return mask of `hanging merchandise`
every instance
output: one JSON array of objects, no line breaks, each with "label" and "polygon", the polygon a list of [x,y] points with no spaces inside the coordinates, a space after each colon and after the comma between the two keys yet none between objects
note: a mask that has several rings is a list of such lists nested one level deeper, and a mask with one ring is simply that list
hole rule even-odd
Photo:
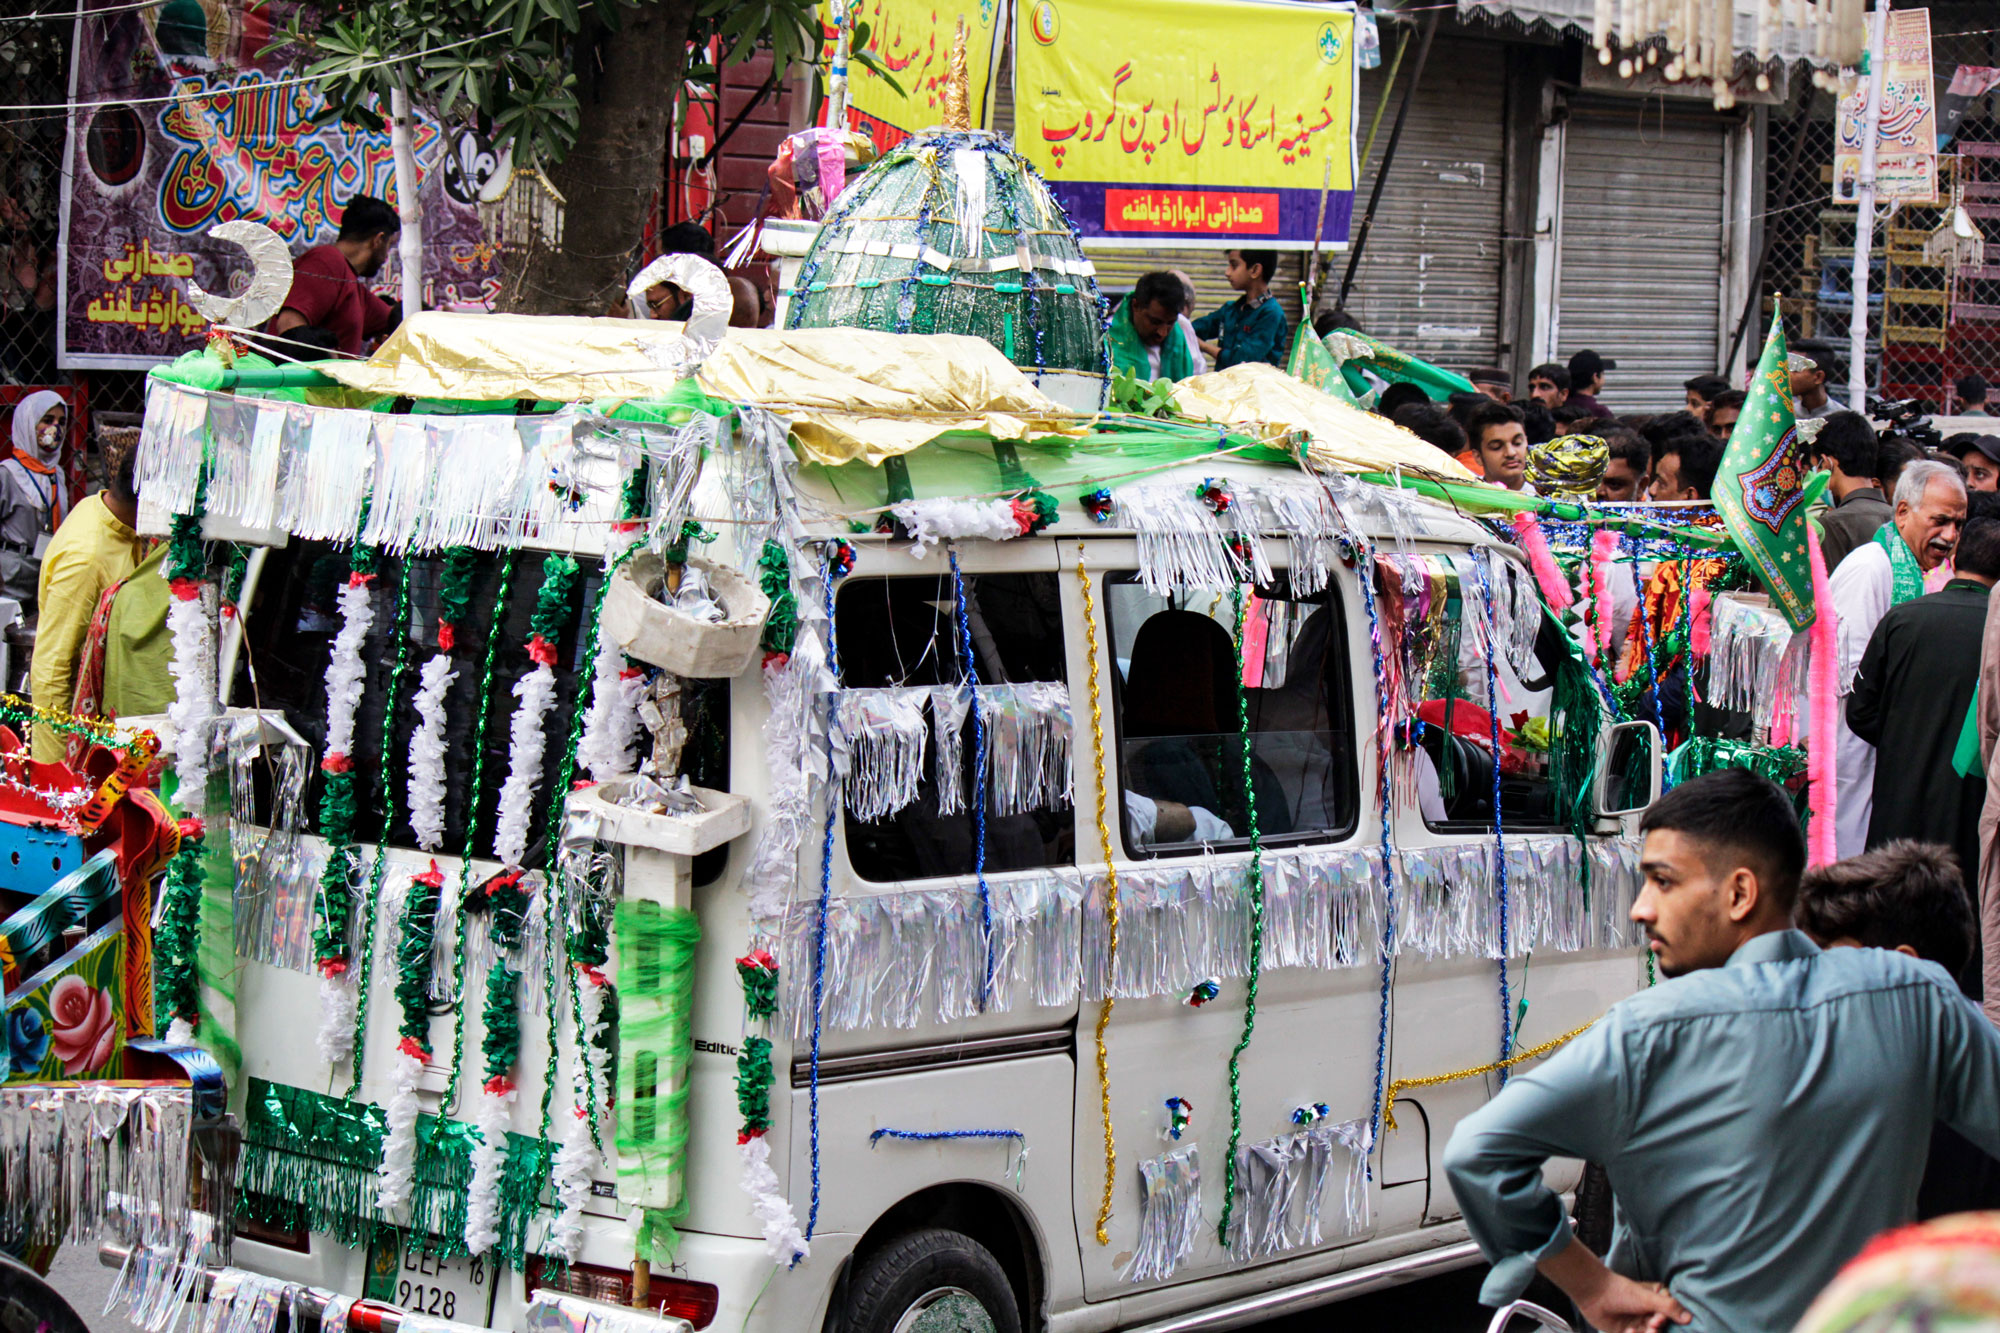
[{"label": "hanging merchandise", "polygon": [[327,848],[315,910],[314,961],[319,973],[320,1024],[316,1043],[320,1056],[330,1067],[348,1059],[353,1049],[357,996],[349,971],[353,886],[358,868],[358,852],[353,836],[356,808],[353,748],[356,718],[367,674],[363,653],[374,616],[372,589],[376,578],[377,552],[363,544],[353,547],[348,577],[337,593],[340,623],[331,646],[325,683],[326,719],[321,781],[320,834]]},{"label": "hanging merchandise", "polygon": [[0,1183],[0,1226],[13,1241],[32,1245],[89,1244],[120,1231],[147,1244],[170,1244],[181,1253],[207,1220],[196,1213],[228,1195],[234,1157],[225,1162],[194,1149],[195,1090],[187,1086],[141,1086],[87,1083],[0,1086]]},{"label": "hanging merchandise", "polygon": [[1137,1283],[1165,1281],[1191,1256],[1202,1225],[1198,1145],[1191,1144],[1139,1163],[1141,1187],[1140,1221],[1132,1260],[1125,1273],[1126,1280]]}]

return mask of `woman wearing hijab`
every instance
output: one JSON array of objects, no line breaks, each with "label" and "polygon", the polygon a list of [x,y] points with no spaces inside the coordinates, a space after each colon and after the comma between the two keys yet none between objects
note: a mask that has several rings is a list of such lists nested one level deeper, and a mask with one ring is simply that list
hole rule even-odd
[{"label": "woman wearing hijab", "polygon": [[22,554],[40,557],[50,535],[68,511],[67,484],[57,463],[67,425],[67,408],[60,395],[47,389],[26,395],[16,404],[12,419],[13,456],[0,463],[0,544]]}]

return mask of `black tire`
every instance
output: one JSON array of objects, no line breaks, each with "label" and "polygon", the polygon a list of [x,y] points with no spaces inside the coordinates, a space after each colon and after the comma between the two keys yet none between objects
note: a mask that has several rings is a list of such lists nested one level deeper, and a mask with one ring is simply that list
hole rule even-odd
[{"label": "black tire", "polygon": [[1575,1194],[1575,1235],[1595,1254],[1603,1256],[1608,1253],[1612,1239],[1613,1219],[1612,1194],[1607,1172],[1600,1164],[1586,1162]]},{"label": "black tire", "polygon": [[933,1228],[905,1234],[868,1253],[856,1264],[847,1287],[844,1333],[930,1333],[932,1327],[939,1333],[1021,1333],[1021,1320],[1009,1278],[993,1254],[975,1240],[952,1230]]}]

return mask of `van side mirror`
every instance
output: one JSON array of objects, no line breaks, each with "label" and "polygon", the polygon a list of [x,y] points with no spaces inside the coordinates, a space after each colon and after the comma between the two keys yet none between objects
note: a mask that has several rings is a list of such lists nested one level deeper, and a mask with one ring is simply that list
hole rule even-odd
[{"label": "van side mirror", "polygon": [[1601,733],[1598,740],[1596,771],[1593,787],[1593,811],[1597,817],[1616,817],[1641,811],[1659,798],[1663,781],[1661,735],[1653,723],[1644,720],[1618,723]]}]

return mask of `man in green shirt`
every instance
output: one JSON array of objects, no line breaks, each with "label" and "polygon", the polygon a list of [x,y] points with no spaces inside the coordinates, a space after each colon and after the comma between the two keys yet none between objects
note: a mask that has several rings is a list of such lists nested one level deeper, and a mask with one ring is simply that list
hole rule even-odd
[{"label": "man in green shirt", "polygon": [[1113,315],[1105,333],[1114,371],[1130,373],[1147,382],[1161,378],[1178,381],[1196,373],[1192,349],[1188,344],[1181,317],[1186,301],[1186,288],[1172,272],[1158,271],[1144,274]]}]

